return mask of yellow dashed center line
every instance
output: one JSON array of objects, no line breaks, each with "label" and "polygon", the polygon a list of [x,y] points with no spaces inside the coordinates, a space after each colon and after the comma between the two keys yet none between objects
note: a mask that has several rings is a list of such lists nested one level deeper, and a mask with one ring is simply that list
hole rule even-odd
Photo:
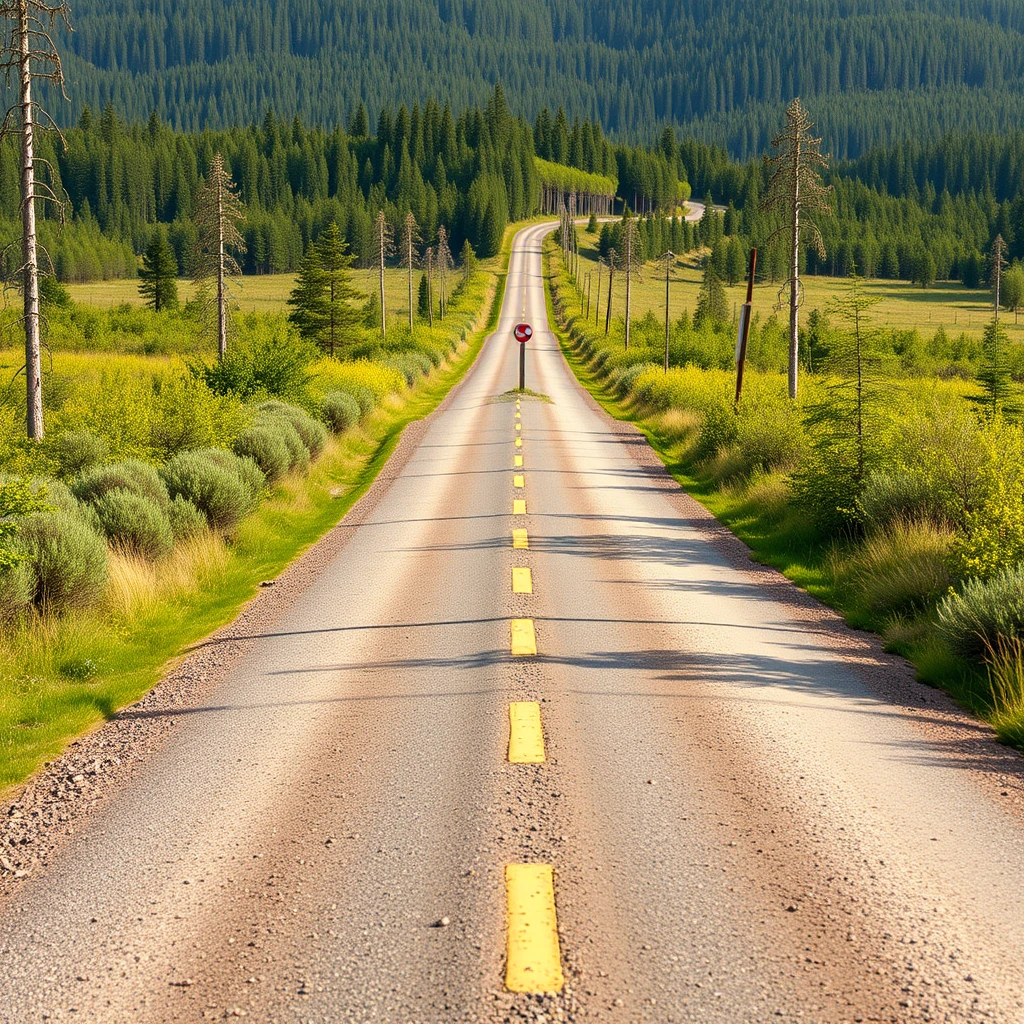
[{"label": "yellow dashed center line", "polygon": [[516,422],[515,427],[515,428],[517,432],[521,431],[522,426],[520,422]]},{"label": "yellow dashed center line", "polygon": [[513,515],[523,515],[527,514],[525,499],[513,499]]},{"label": "yellow dashed center line", "polygon": [[516,656],[533,656],[537,654],[536,638],[533,619],[512,619],[511,624],[511,655]]},{"label": "yellow dashed center line", "polygon": [[522,447],[522,439],[518,437],[515,440],[515,446],[518,447]]},{"label": "yellow dashed center line", "polygon": [[508,864],[506,868],[507,918],[507,953],[506,988],[512,992],[535,993],[557,993],[563,988],[564,980],[561,965],[553,882],[553,867],[545,864]]},{"label": "yellow dashed center line", "polygon": [[519,594],[532,594],[533,592],[531,568],[526,567],[513,567],[512,572],[512,580],[513,592]]},{"label": "yellow dashed center line", "polygon": [[528,534],[527,529],[514,529],[512,532],[514,549],[529,549]]},{"label": "yellow dashed center line", "polygon": [[516,413],[515,414],[515,419],[519,420],[520,418],[521,420],[521,412],[517,409]]},{"label": "yellow dashed center line", "polygon": [[540,709],[538,702],[512,702],[509,707],[510,728],[508,752],[509,763],[524,764],[534,764],[545,763],[545,754],[543,732]]},{"label": "yellow dashed center line", "polygon": [[524,475],[520,474],[515,474],[513,478],[513,486],[516,488],[524,488],[525,484]]},{"label": "yellow dashed center line", "polygon": [[523,467],[523,455],[514,455],[514,467],[519,468]]}]

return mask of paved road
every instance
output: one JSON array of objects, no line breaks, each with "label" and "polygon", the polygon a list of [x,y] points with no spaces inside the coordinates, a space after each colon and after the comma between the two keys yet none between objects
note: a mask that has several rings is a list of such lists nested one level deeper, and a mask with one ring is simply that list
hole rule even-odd
[{"label": "paved road", "polygon": [[[460,388],[338,554],[194,712],[182,715],[170,739],[44,871],[28,879],[0,909],[0,1019],[163,1022],[246,1016],[258,1021],[417,1024],[528,1019],[714,1024],[776,1020],[1024,1021],[1024,912],[1021,905],[1024,852],[1017,779],[995,780],[988,768],[1009,763],[984,736],[950,725],[944,699],[924,693],[901,702],[895,669],[768,573],[752,570],[695,507],[657,478],[635,434],[608,421],[576,385],[545,323],[539,249],[544,226],[517,237],[499,329]],[[550,997],[505,992],[508,864],[551,866],[564,988]],[[546,761],[507,762],[510,702],[540,706]],[[528,385],[551,398],[521,404],[522,448],[515,447],[517,353],[507,335],[521,317],[536,324]],[[538,654],[510,654],[511,620],[532,620]],[[513,567],[531,569],[533,593],[513,593]],[[527,529],[529,548],[512,549],[512,529]],[[527,922],[543,940],[544,914]]]}]

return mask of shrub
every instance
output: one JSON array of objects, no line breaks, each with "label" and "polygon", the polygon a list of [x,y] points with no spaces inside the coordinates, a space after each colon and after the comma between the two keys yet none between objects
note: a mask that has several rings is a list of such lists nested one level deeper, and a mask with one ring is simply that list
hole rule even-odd
[{"label": "shrub", "polygon": [[266,485],[266,477],[253,459],[237,455],[222,448],[208,448],[198,450],[195,454],[208,460],[220,468],[236,476],[244,487],[249,500],[249,511],[256,506]]},{"label": "shrub", "polygon": [[149,559],[155,559],[167,554],[173,546],[173,534],[167,513],[150,498],[121,489],[114,489],[103,494],[95,500],[94,507],[106,535],[114,545]]},{"label": "shrub", "polygon": [[44,609],[56,612],[89,604],[101,596],[106,585],[108,570],[106,542],[81,518],[63,511],[32,514],[22,525],[20,537],[28,555],[34,578],[34,599]]},{"label": "shrub", "polygon": [[152,499],[156,504],[165,509],[169,500],[168,492],[156,468],[149,464],[134,460],[129,460],[97,467],[85,473],[72,484],[72,492],[80,501],[92,503],[104,494],[114,490],[123,490]]},{"label": "shrub", "polygon": [[330,391],[324,398],[321,407],[321,414],[323,418],[334,433],[340,433],[355,426],[360,419],[361,411],[358,403],[352,394],[340,390]]},{"label": "shrub", "polygon": [[238,473],[219,465],[201,452],[183,452],[170,460],[160,472],[172,498],[181,497],[189,501],[204,514],[209,525],[220,530],[231,530],[249,510],[252,498]]},{"label": "shrub", "polygon": [[173,536],[176,541],[185,540],[197,535],[207,528],[208,523],[205,515],[190,501],[179,494],[170,502],[167,512],[169,522]]},{"label": "shrub", "polygon": [[31,564],[27,561],[20,561],[0,569],[0,621],[8,622],[15,618],[30,605],[34,595],[35,579]]},{"label": "shrub", "polygon": [[941,506],[927,480],[920,476],[906,471],[894,471],[878,470],[869,474],[866,480],[859,499],[860,510],[866,523],[876,529],[884,528],[898,522],[927,519],[934,523],[943,523],[944,517]]},{"label": "shrub", "polygon": [[804,434],[802,425],[792,404],[782,406],[762,404],[745,409],[743,414],[736,419],[736,440],[747,472],[758,469],[766,471],[792,469],[798,462],[804,447]]},{"label": "shrub", "polygon": [[288,420],[296,430],[312,458],[318,457],[322,452],[327,440],[327,432],[324,426],[318,422],[304,410],[281,402],[266,402],[259,407],[259,412],[276,416],[280,416]]},{"label": "shrub", "polygon": [[938,610],[938,630],[953,652],[968,660],[979,660],[985,657],[989,650],[997,648],[1000,644],[1024,638],[1024,565],[1015,565],[1007,568],[989,580],[971,579],[965,582],[959,591],[949,594],[941,603]]},{"label": "shrub", "polygon": [[58,435],[53,444],[53,453],[61,474],[66,477],[73,477],[92,469],[105,461],[109,454],[109,447],[105,439],[88,430],[71,430]]},{"label": "shrub", "polygon": [[847,562],[845,574],[857,592],[859,606],[878,614],[908,613],[926,609],[949,590],[951,579],[948,556],[953,537],[950,532],[926,521],[895,520],[885,531],[875,532],[867,536]]},{"label": "shrub", "polygon": [[309,467],[310,454],[297,430],[290,420],[280,415],[267,414],[260,419],[260,425],[277,433],[288,450],[289,456],[289,469],[296,469],[303,470]]},{"label": "shrub", "polygon": [[705,409],[693,455],[697,461],[703,461],[712,457],[721,450],[735,441],[738,433],[737,418],[732,408],[725,401],[710,403]]},{"label": "shrub", "polygon": [[243,430],[234,442],[233,449],[236,455],[247,457],[256,463],[268,481],[274,482],[290,469],[291,459],[290,451],[280,431],[272,424],[264,422]]}]

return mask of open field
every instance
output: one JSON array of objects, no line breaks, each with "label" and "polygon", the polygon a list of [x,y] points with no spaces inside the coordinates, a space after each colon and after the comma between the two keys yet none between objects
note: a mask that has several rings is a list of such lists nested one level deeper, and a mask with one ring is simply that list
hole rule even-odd
[{"label": "open field", "polygon": [[[951,336],[964,332],[979,338],[992,313],[991,295],[986,289],[967,289],[958,282],[938,282],[926,290],[904,281],[872,280],[867,283],[867,292],[883,297],[871,313],[876,325],[906,330],[916,328],[923,337],[929,337],[942,325]],[[674,270],[670,287],[670,318],[677,319],[685,308],[692,314],[695,309],[703,275],[696,251],[680,257]],[[631,301],[633,317],[639,318],[650,308],[660,317],[664,317],[665,287],[664,276],[653,266],[644,267],[642,279],[633,283]],[[805,295],[802,308],[804,314],[815,308],[823,310],[847,287],[847,279],[807,275],[802,278]],[[595,319],[597,293],[597,236],[580,229],[581,275],[592,274],[590,316]],[[755,315],[771,316],[780,300],[780,284],[759,277],[754,293],[753,308]],[[616,272],[613,290],[612,316],[623,316],[625,301],[625,277]],[[1012,341],[1024,341],[1024,321],[1015,324],[1013,315],[1004,313],[1001,319]],[[732,287],[726,286],[726,292],[735,309],[745,300],[745,282]],[[607,275],[605,271],[601,286],[601,323],[606,309],[607,293]],[[781,300],[788,311],[788,295],[783,295]]]},{"label": "open field", "polygon": [[[234,280],[231,285],[232,299],[243,312],[279,312],[287,308],[286,303],[295,282],[295,274],[245,276]],[[124,303],[141,304],[138,279],[120,279],[68,285],[68,291],[76,302],[103,308],[120,305]],[[407,271],[400,269],[386,270],[385,290],[388,316],[408,316],[408,284]],[[368,296],[377,290],[377,275],[375,270],[358,269],[353,271],[354,285]],[[195,289],[191,280],[181,279],[177,282],[180,301],[185,302],[193,297]],[[418,269],[414,274],[414,304],[420,276]]]}]

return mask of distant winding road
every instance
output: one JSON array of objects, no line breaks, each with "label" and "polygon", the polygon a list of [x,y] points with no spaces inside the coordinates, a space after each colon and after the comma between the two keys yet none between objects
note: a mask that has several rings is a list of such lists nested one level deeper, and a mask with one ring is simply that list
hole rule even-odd
[{"label": "distant winding road", "polygon": [[[0,1020],[165,1023],[246,1016],[255,1021],[435,1024],[537,1020],[718,1024],[770,1021],[1024,1021],[1024,828],[1020,761],[939,695],[914,683],[907,668],[772,572],[750,564],[742,547],[669,480],[638,433],[604,415],[577,384],[546,324],[538,225],[516,236],[500,324],[462,384],[333,540],[330,556],[313,552],[294,600],[251,639],[199,705],[179,708],[168,738],[50,859],[0,903]],[[518,354],[510,330],[521,318],[533,322],[527,385],[551,399],[514,401]],[[506,987],[558,989],[550,996],[508,991]],[[514,704],[516,746],[510,763],[510,705]]]}]

